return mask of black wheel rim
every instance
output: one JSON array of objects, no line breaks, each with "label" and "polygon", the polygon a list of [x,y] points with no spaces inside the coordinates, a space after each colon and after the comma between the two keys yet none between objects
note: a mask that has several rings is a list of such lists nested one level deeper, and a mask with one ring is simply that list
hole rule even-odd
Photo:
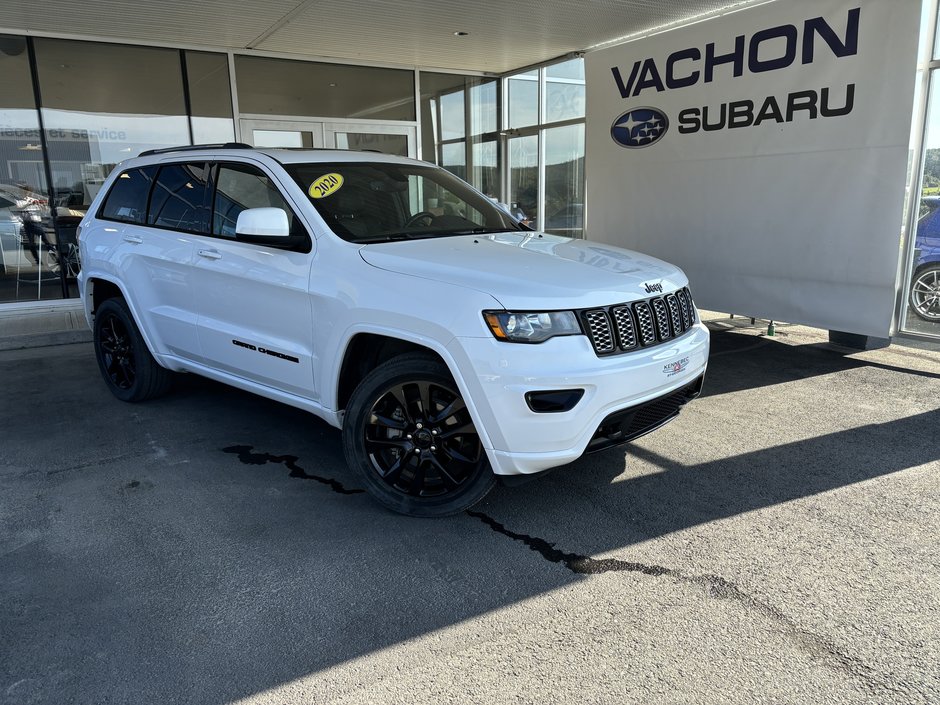
[{"label": "black wheel rim", "polygon": [[136,378],[136,368],[133,348],[128,330],[122,321],[115,315],[109,314],[101,324],[99,345],[105,370],[112,385],[126,391],[132,387]]},{"label": "black wheel rim", "polygon": [[460,395],[449,386],[427,381],[412,381],[393,386],[378,396],[369,413],[364,430],[365,450],[378,477],[396,491],[412,497],[438,497],[459,491],[482,470],[486,461],[479,438],[467,409]]},{"label": "black wheel rim", "polygon": [[923,317],[930,320],[940,321],[940,269],[933,269],[918,276],[912,286],[912,302],[917,312]]}]

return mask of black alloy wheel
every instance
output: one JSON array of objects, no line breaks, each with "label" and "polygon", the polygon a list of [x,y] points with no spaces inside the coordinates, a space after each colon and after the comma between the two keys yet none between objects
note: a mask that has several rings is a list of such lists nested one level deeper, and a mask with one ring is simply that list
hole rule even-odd
[{"label": "black alloy wheel", "polygon": [[469,411],[445,365],[437,357],[411,352],[380,365],[364,379],[350,401],[343,434],[344,444],[350,465],[361,470],[371,493],[385,506],[402,513],[417,516],[444,516],[462,511],[480,500],[491,488],[495,480]]},{"label": "black alloy wheel", "polygon": [[115,313],[106,313],[102,319],[99,344],[105,373],[111,384],[119,390],[130,390],[136,379],[136,365],[133,347],[130,340],[130,335],[123,321]]},{"label": "black alloy wheel", "polygon": [[100,304],[95,312],[94,329],[94,346],[97,360],[102,376],[111,392],[120,400],[130,402],[141,401],[159,396],[166,392],[171,383],[172,373],[159,365],[151,354],[125,301],[120,298],[111,298]]}]

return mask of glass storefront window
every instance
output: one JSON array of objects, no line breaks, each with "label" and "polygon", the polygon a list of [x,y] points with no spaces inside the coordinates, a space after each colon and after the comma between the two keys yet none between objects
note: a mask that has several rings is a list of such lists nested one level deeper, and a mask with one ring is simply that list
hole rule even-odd
[{"label": "glass storefront window", "polygon": [[412,121],[416,119],[414,100],[414,71],[300,61],[248,56],[235,56],[235,64],[240,113],[267,115],[321,117],[333,117]]},{"label": "glass storefront window", "polygon": [[538,188],[538,135],[521,136],[508,139],[509,195],[509,203],[512,214],[530,226],[536,226],[538,214],[538,203],[539,199]]},{"label": "glass storefront window", "polygon": [[193,138],[195,144],[225,143],[235,140],[231,90],[227,55],[205,52],[186,51],[185,56]]},{"label": "glass storefront window", "polygon": [[440,95],[438,101],[440,108],[438,118],[440,129],[440,141],[464,138],[465,134],[465,123],[464,90],[458,90]]},{"label": "glass storefront window", "polygon": [[472,145],[472,166],[470,183],[487,196],[493,198],[498,198],[500,190],[499,174],[497,158],[497,144],[495,140],[477,142]]},{"label": "glass storefront window", "polygon": [[426,160],[438,163],[460,177],[466,179],[490,196],[498,198],[500,193],[500,179],[497,153],[496,133],[498,124],[498,80],[470,76],[421,72],[420,77],[422,125],[422,156]]},{"label": "glass storefront window", "polygon": [[63,294],[62,281],[66,247],[57,240],[53,229],[39,123],[30,71],[27,41],[22,37],[0,35],[0,302],[39,300],[61,298]]},{"label": "glass storefront window", "polygon": [[934,71],[931,77],[930,100],[927,117],[924,147],[923,177],[920,187],[920,200],[916,223],[912,226],[913,256],[910,265],[910,285],[905,294],[907,299],[902,320],[902,329],[909,332],[933,335],[940,335],[940,82],[940,73]]},{"label": "glass storefront window", "polygon": [[584,197],[584,124],[576,124],[544,130],[545,150],[545,220],[542,227],[545,231],[569,237],[583,237]]},{"label": "glass storefront window", "polygon": [[419,77],[420,87],[421,132],[422,158],[429,162],[440,163],[440,147],[442,143],[451,140],[462,140],[465,136],[465,120],[464,95],[468,77],[462,75],[425,72],[421,72]]},{"label": "glass storefront window", "polygon": [[539,120],[539,104],[538,100],[539,74],[538,69],[510,77],[507,82],[508,96],[508,127],[513,129],[537,124]]},{"label": "glass storefront window", "polygon": [[48,39],[35,39],[38,76],[42,92],[43,115],[53,179],[53,198],[57,206],[83,212],[88,206],[114,165],[147,149],[190,144],[190,136],[184,101],[179,51],[169,49]]},{"label": "glass storefront window", "polygon": [[470,134],[474,136],[497,131],[497,84],[494,80],[473,84],[470,89]]},{"label": "glass storefront window", "polygon": [[462,179],[466,179],[466,146],[464,141],[441,145],[441,166]]},{"label": "glass storefront window", "polygon": [[544,122],[551,122],[581,118],[585,117],[585,93],[584,62],[580,59],[575,59],[570,61],[545,67],[545,111]]}]

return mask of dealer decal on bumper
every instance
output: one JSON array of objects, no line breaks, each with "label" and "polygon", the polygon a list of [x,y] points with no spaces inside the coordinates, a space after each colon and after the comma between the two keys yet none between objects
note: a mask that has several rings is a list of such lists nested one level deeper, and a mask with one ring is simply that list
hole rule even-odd
[{"label": "dealer decal on bumper", "polygon": [[667,377],[671,377],[681,373],[687,368],[690,360],[686,357],[663,366],[663,372]]}]

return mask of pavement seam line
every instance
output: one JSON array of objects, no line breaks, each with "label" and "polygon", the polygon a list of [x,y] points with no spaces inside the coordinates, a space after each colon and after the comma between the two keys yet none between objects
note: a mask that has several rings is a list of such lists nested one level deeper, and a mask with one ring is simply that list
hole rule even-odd
[{"label": "pavement seam line", "polygon": [[589,556],[562,551],[544,539],[515,532],[493,518],[481,512],[468,510],[467,514],[483,523],[495,532],[523,544],[549,561],[563,565],[573,573],[580,575],[596,575],[611,572],[633,572],[655,577],[668,577],[680,582],[706,587],[710,596],[720,599],[733,600],[777,625],[783,635],[806,653],[862,682],[872,696],[882,692],[909,694],[910,689],[916,690],[921,696],[926,697],[923,692],[907,683],[903,686],[892,683],[883,675],[857,658],[843,653],[836,645],[819,635],[800,627],[779,609],[748,594],[732,582],[718,575],[710,574],[696,575],[659,565],[638,563],[614,558],[596,559]]}]

